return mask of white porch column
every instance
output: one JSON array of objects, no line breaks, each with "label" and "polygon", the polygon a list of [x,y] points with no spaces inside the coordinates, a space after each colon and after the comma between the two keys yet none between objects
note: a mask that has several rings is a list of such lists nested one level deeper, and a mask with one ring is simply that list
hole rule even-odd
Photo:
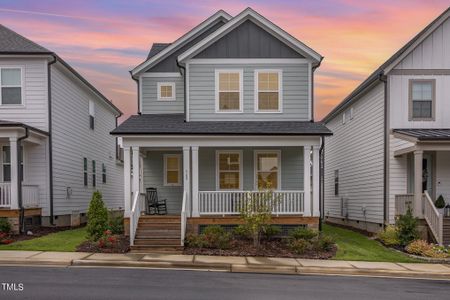
[{"label": "white porch column", "polygon": [[187,194],[187,208],[191,207],[190,202],[191,198],[190,187],[191,189],[190,182],[190,147],[188,146],[184,146],[183,149],[183,189]]},{"label": "white porch column", "polygon": [[125,218],[130,216],[131,206],[131,167],[130,152],[130,148],[125,146],[123,150],[124,154],[124,214]]},{"label": "white porch column", "polygon": [[419,150],[415,151],[414,152],[414,215],[417,217],[422,217],[422,198],[423,190],[422,192],[423,164],[423,151]]},{"label": "white porch column", "polygon": [[135,192],[140,190],[140,179],[139,181],[140,175],[140,156],[139,147],[133,145],[132,150],[132,164],[133,168],[132,181],[132,189],[131,193],[133,196]]},{"label": "white porch column", "polygon": [[320,158],[319,152],[320,150],[320,146],[318,145],[314,145],[313,148],[313,177],[312,175],[313,180],[312,189],[313,187],[312,196],[313,194],[312,205],[312,214],[315,218],[320,216],[320,210],[319,206],[320,200],[320,189],[319,185],[320,177],[320,164],[319,166]]},{"label": "white porch column", "polygon": [[199,217],[199,201],[198,197],[199,187],[199,172],[198,155],[199,147],[197,146],[193,146],[191,147],[192,155],[192,216],[195,217]]},{"label": "white porch column", "polygon": [[18,161],[18,152],[17,154],[18,146],[17,137],[11,137],[9,138],[10,146],[10,163],[11,175],[10,188],[11,194],[10,199],[11,203],[10,205],[10,209],[17,209],[19,208],[18,201],[18,186],[19,182]]},{"label": "white porch column", "polygon": [[311,165],[310,164],[310,152],[311,146],[309,145],[305,145],[303,154],[304,158],[304,212],[303,216],[311,216],[311,186],[310,175],[311,177],[310,169]]}]

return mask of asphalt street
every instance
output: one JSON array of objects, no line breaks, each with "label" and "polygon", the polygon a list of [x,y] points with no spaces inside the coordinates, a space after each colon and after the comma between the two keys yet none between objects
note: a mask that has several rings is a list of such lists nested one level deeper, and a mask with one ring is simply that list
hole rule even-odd
[{"label": "asphalt street", "polygon": [[327,276],[248,274],[200,271],[116,268],[78,268],[22,267],[0,266],[0,299],[122,299],[259,299],[378,299],[408,299],[450,299],[450,281],[438,281],[409,279]]}]

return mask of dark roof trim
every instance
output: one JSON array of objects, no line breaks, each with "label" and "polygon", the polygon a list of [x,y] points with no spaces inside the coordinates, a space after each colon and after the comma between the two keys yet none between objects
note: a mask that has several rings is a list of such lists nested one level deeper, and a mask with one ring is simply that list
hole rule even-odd
[{"label": "dark roof trim", "polygon": [[210,132],[195,132],[185,133],[181,132],[177,133],[157,132],[148,133],[136,132],[115,132],[113,131],[109,133],[113,135],[128,136],[132,135],[139,136],[157,135],[160,136],[181,136],[179,135],[188,136],[210,135],[215,136],[232,136],[236,135],[247,136],[329,136],[334,135],[330,132],[312,133],[271,133],[273,132],[265,133],[253,133],[247,132],[243,133],[239,132],[222,132],[218,133]]},{"label": "dark roof trim", "polygon": [[449,128],[439,129],[432,129],[426,128],[428,129],[393,129],[393,132],[402,135],[413,138],[414,139],[418,141],[450,141],[450,130]]},{"label": "dark roof trim", "polygon": [[4,121],[0,121],[0,128],[13,128],[17,127],[30,130],[40,134],[48,136],[49,134],[49,133],[45,131],[23,123],[17,122]]},{"label": "dark roof trim", "polygon": [[365,92],[368,88],[372,87],[372,84],[384,76],[384,70],[403,54],[419,39],[445,15],[450,11],[450,6],[441,14],[415,36],[386,61],[377,69],[365,80],[338,105],[328,114],[322,119],[322,122],[327,123],[349,105],[355,101],[359,99],[358,96]]}]

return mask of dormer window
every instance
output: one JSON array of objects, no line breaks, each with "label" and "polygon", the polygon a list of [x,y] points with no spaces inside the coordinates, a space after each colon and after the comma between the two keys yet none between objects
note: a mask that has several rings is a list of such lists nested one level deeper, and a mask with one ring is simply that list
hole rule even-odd
[{"label": "dormer window", "polygon": [[158,85],[157,90],[158,88],[158,93],[157,97],[158,101],[174,101],[176,100],[175,89],[175,83],[171,82],[163,82],[165,83],[159,82]]},{"label": "dormer window", "polygon": [[216,82],[216,112],[242,112],[242,90],[243,82],[242,84],[243,76],[242,77],[243,70],[216,70],[215,78]]},{"label": "dormer window", "polygon": [[23,105],[22,97],[23,99],[22,92],[22,68],[4,67],[0,69],[0,87],[1,85],[0,101],[1,105]]},{"label": "dormer window", "polygon": [[434,120],[435,112],[435,79],[421,79],[419,80],[413,79],[409,81],[409,121],[430,121]]},{"label": "dormer window", "polygon": [[281,70],[256,70],[255,73],[255,96],[256,112],[281,112]]}]

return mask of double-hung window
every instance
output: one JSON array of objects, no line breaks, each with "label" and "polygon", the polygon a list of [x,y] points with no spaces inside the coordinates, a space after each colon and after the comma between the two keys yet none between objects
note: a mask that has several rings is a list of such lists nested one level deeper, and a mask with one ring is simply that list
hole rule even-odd
[{"label": "double-hung window", "polygon": [[158,82],[157,87],[157,100],[160,101],[174,101],[176,100],[175,83],[173,82]]},{"label": "double-hung window", "polygon": [[280,151],[255,151],[255,173],[256,187],[258,190],[267,189],[280,189]]},{"label": "double-hung window", "polygon": [[22,69],[13,67],[2,67],[0,70],[0,88],[1,86],[0,101],[1,105],[22,105],[23,103],[22,98],[23,100],[22,81]]},{"label": "double-hung window", "polygon": [[[2,163],[3,181],[6,182],[10,182],[11,180],[11,155],[10,146],[3,146],[2,149]],[[19,151],[20,151],[19,155],[20,161],[20,171],[21,181],[23,181],[24,173],[23,162],[24,154],[23,147],[20,147]]]},{"label": "double-hung window", "polygon": [[216,158],[217,181],[216,182],[217,188],[220,190],[238,190],[242,189],[242,151],[217,151]]},{"label": "double-hung window", "polygon": [[282,82],[282,72],[279,70],[255,70],[255,100],[256,112],[281,112],[281,104],[282,94],[281,90]]},{"label": "double-hung window", "polygon": [[102,183],[105,184],[106,184],[106,167],[105,163],[102,163]]},{"label": "double-hung window", "polygon": [[409,107],[409,120],[420,120],[424,121],[429,120],[433,120],[435,115],[434,107],[435,99],[435,79],[423,79],[417,80],[413,79],[409,81]]},{"label": "double-hung window", "polygon": [[92,162],[92,186],[95,187],[96,185],[96,162],[94,159]]},{"label": "double-hung window", "polygon": [[95,124],[95,105],[94,101],[90,100],[89,103],[89,123],[90,129],[94,130]]},{"label": "double-hung window", "polygon": [[339,170],[335,170],[334,173],[334,192],[335,196],[338,196],[339,194]]},{"label": "double-hung window", "polygon": [[181,171],[181,155],[177,154],[165,154],[164,157],[164,185],[167,186],[181,186],[182,182]]},{"label": "double-hung window", "polygon": [[84,186],[88,186],[88,162],[87,158],[83,158],[83,180]]},{"label": "double-hung window", "polygon": [[242,112],[242,90],[243,70],[216,70],[215,74],[216,88],[216,112]]}]

